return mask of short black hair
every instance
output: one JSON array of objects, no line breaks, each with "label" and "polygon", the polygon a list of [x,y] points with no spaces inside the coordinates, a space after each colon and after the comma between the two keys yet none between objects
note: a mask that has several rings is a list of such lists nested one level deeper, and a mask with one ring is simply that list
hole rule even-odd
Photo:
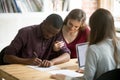
[{"label": "short black hair", "polygon": [[52,14],[48,16],[45,20],[48,24],[53,25],[53,27],[58,29],[62,28],[63,24],[63,20],[61,16],[57,14]]}]

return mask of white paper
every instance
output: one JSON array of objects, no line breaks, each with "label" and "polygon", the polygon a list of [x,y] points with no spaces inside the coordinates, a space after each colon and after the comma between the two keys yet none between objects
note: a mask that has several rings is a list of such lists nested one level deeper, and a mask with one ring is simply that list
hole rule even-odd
[{"label": "white paper", "polygon": [[54,74],[63,74],[67,76],[74,77],[80,77],[84,75],[81,73],[76,72],[71,70],[52,70],[54,71],[49,71],[49,73]]},{"label": "white paper", "polygon": [[61,68],[55,67],[57,66],[45,67],[33,66],[29,65],[28,67],[32,68],[39,71],[49,71],[59,69]]}]

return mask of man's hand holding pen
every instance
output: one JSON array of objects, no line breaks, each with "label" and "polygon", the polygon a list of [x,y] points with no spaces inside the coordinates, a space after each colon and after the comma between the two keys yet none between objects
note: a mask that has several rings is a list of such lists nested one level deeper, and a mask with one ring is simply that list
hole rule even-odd
[{"label": "man's hand holding pen", "polygon": [[59,51],[64,45],[64,42],[62,41],[56,41],[53,47],[54,52],[55,51]]},{"label": "man's hand holding pen", "polygon": [[[54,62],[47,60],[42,60],[38,58],[38,54],[35,52],[33,52],[33,56],[35,56],[31,59],[30,63],[31,61],[31,65],[34,65],[42,67],[48,67],[54,65]],[[64,42],[62,41],[56,41],[54,44],[53,49],[54,51],[58,51],[64,46]]]},{"label": "man's hand holding pen", "polygon": [[32,64],[33,65],[41,66],[42,64],[42,60],[38,58],[38,54],[35,52],[33,52],[34,58],[31,60],[33,61]]},{"label": "man's hand holding pen", "polygon": [[30,61],[29,61],[31,65],[35,65],[41,67],[48,67],[53,65],[53,62],[48,60],[43,60],[42,62],[42,60],[38,58],[38,56],[36,52],[33,52],[34,56]]},{"label": "man's hand holding pen", "polygon": [[41,66],[42,64],[42,60],[38,58],[32,58],[30,61],[30,65],[32,65]]},{"label": "man's hand holding pen", "polygon": [[33,58],[33,60],[32,58],[30,62],[33,63],[30,65],[35,65],[41,67],[49,67],[53,65],[54,65],[52,61],[47,60],[43,60],[43,62],[41,59],[37,58]]}]

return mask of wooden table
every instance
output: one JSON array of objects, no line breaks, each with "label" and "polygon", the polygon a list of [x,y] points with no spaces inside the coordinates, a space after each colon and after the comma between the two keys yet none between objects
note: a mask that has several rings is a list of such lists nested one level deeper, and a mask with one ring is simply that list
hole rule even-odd
[{"label": "wooden table", "polygon": [[[51,74],[47,72],[40,71],[30,68],[25,65],[19,64],[12,64],[8,65],[1,65],[0,68],[0,79],[4,78],[6,80],[54,80],[50,78],[50,76]],[[77,61],[77,59],[71,59],[70,61],[62,64],[56,65],[55,66],[59,67],[61,69],[66,69],[77,70],[78,68],[78,64],[76,63]]]}]

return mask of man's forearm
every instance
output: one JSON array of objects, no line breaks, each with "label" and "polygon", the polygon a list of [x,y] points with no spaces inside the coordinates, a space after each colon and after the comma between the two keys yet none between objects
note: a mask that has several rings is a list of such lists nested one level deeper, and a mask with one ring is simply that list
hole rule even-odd
[{"label": "man's forearm", "polygon": [[51,60],[52,61],[54,65],[66,62],[70,60],[70,54],[66,53],[65,53],[60,56]]},{"label": "man's forearm", "polygon": [[28,61],[28,59],[19,58],[19,57],[12,55],[4,55],[3,60],[5,63],[20,64],[30,64],[26,61]]}]

